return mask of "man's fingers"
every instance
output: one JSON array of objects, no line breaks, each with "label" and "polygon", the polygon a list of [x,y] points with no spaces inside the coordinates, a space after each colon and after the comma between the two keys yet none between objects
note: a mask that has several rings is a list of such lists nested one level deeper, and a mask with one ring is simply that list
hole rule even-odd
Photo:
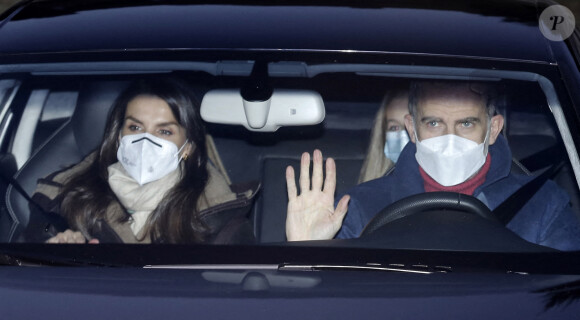
[{"label": "man's fingers", "polygon": [[350,195],[346,195],[342,197],[338,203],[334,213],[334,219],[339,219],[341,223],[348,210],[348,204],[350,199]]},{"label": "man's fingers", "polygon": [[317,149],[318,150],[314,150],[313,155],[313,163],[312,186],[312,190],[322,190],[323,176],[323,172],[322,167],[323,163],[323,159],[321,151]]},{"label": "man's fingers", "polygon": [[300,177],[299,181],[300,187],[300,192],[302,193],[308,190],[310,190],[310,176],[309,178],[310,172],[309,173],[310,163],[310,157],[309,153],[305,152],[306,153],[303,153],[301,158]]},{"label": "man's fingers", "polygon": [[326,162],[326,178],[324,182],[324,188],[323,192],[333,197],[334,197],[334,194],[336,186],[336,166],[334,161],[332,158],[328,158]]},{"label": "man's fingers", "polygon": [[286,181],[287,185],[288,199],[291,200],[295,199],[297,196],[297,190],[295,180],[295,175],[292,166],[288,166],[286,169]]}]

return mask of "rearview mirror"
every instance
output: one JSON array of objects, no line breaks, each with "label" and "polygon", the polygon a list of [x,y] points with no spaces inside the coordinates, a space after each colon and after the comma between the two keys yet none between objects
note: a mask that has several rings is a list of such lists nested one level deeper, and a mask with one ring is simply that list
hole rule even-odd
[{"label": "rearview mirror", "polygon": [[248,101],[242,98],[240,89],[216,89],[208,92],[204,95],[201,105],[201,116],[206,122],[236,125],[242,125],[251,131],[272,132],[283,126],[298,126],[318,124],[324,120],[325,110],[322,98],[317,92],[306,90],[274,89],[270,99],[263,101]]}]

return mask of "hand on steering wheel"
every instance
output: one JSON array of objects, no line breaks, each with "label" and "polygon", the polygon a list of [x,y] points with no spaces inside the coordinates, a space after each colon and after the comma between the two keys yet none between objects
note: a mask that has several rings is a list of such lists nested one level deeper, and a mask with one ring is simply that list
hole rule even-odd
[{"label": "hand on steering wheel", "polygon": [[336,186],[336,166],[333,158],[328,158],[326,162],[326,180],[324,180],[322,167],[323,159],[321,150],[314,150],[313,157],[312,187],[309,171],[310,167],[310,153],[303,153],[301,159],[299,185],[300,183],[300,195],[298,195],[295,180],[294,169],[289,165],[286,170],[286,179],[289,199],[287,211],[286,228],[286,233],[288,241],[307,240],[317,240],[332,239],[340,228],[348,207],[349,195],[344,195],[334,209],[334,194]]}]

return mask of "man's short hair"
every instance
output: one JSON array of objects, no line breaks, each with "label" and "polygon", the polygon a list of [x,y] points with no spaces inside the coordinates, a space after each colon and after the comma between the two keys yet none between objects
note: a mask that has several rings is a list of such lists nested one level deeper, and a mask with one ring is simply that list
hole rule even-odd
[{"label": "man's short hair", "polygon": [[497,89],[494,85],[480,82],[440,81],[414,81],[416,82],[411,82],[409,92],[409,112],[416,122],[417,111],[419,100],[424,96],[426,87],[439,86],[445,88],[463,87],[468,86],[472,92],[480,96],[483,101],[486,108],[486,113],[488,116],[488,120],[496,114],[496,104],[498,93]]}]

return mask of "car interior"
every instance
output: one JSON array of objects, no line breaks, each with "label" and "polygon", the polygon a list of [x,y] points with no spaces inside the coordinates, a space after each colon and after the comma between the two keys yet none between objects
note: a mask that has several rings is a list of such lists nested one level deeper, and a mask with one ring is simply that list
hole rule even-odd
[{"label": "car interior", "polygon": [[[241,126],[207,123],[207,130],[214,140],[222,161],[233,184],[259,180],[262,188],[253,206],[250,217],[258,243],[273,243],[285,241],[285,226],[287,199],[284,169],[289,165],[298,170],[301,153],[319,148],[325,157],[333,157],[337,164],[337,195],[356,185],[369,140],[370,129],[384,93],[399,81],[407,81],[413,79],[344,73],[322,73],[311,78],[275,77],[269,80],[274,88],[293,88],[314,90],[322,96],[326,113],[323,122],[315,125],[283,127],[274,132],[252,132]],[[21,77],[18,93],[12,96],[5,94],[3,104],[9,104],[15,120],[5,134],[11,137],[2,147],[2,154],[12,154],[3,170],[3,175],[13,175],[18,184],[30,195],[34,192],[37,180],[53,172],[77,163],[98,146],[104,130],[107,114],[114,100],[133,78],[152,75],[62,76],[44,76]],[[567,159],[557,125],[549,111],[544,94],[537,83],[520,81],[504,80],[500,83],[506,92],[499,104],[498,112],[505,114],[506,122],[503,133],[512,149],[514,161],[513,170],[526,174],[536,174],[552,164],[554,159]],[[19,236],[29,221],[29,201],[12,185],[4,185],[3,210],[0,215],[0,242],[20,242]],[[216,88],[238,88],[243,86],[243,77],[212,76],[202,72],[176,72],[176,76],[186,79],[201,99],[208,90]],[[553,179],[570,193],[573,208],[580,217],[578,188],[569,160]],[[16,135],[26,135],[20,128],[26,121],[32,121],[29,130],[30,147],[23,153],[17,150],[20,139]]]}]

